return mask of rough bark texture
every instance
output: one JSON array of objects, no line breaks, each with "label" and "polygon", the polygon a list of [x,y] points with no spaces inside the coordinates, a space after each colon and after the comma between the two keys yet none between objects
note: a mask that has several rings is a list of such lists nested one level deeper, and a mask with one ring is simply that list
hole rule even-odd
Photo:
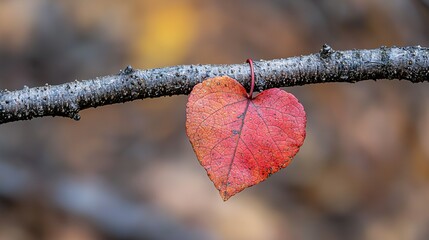
[{"label": "rough bark texture", "polygon": [[[116,75],[100,77],[91,80],[77,81],[54,86],[48,85],[32,88],[25,87],[21,90],[11,91],[4,90],[0,92],[0,124],[10,122],[46,116],[60,116],[69,117],[76,120],[80,119],[78,112],[83,109],[147,98],[185,94],[189,94],[193,87],[197,84],[208,78],[227,75],[239,81],[246,89],[250,89],[250,69],[248,63],[229,65],[187,65],[145,70],[136,70],[128,67]],[[325,44],[318,54],[265,61],[263,60],[254,62],[256,78],[255,90],[262,90],[275,87],[284,87],[317,83],[334,82],[347,82],[352,83],[364,80],[391,79],[399,79],[408,80],[414,83],[429,81],[429,48],[417,46],[411,47],[382,47],[377,49],[365,50],[336,51]]]}]

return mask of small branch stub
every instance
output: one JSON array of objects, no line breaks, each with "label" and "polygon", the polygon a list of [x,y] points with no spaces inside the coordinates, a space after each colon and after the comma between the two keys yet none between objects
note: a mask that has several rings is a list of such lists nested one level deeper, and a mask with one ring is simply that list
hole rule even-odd
[{"label": "small branch stub", "polygon": [[325,44],[322,47],[321,51],[320,49],[320,56],[323,58],[329,58],[332,54],[334,51],[329,45]]},{"label": "small branch stub", "polygon": [[134,69],[133,70],[132,66],[128,65],[125,69],[120,71],[120,74],[125,75],[127,75],[133,73]]}]

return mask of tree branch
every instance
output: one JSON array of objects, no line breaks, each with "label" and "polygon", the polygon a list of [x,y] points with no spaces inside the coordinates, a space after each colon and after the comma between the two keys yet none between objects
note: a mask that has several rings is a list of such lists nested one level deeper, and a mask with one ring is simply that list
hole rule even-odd
[{"label": "tree branch", "polygon": [[[185,94],[189,94],[193,87],[207,78],[226,75],[236,79],[248,89],[250,72],[249,64],[236,64],[232,65],[187,65],[145,70],[135,70],[129,67],[115,75],[101,77],[90,80],[78,81],[52,86],[48,85],[32,88],[25,87],[21,90],[11,91],[3,90],[0,94],[0,124],[10,122],[46,116],[61,116],[79,120],[78,112],[84,109],[147,98]],[[254,62],[256,78],[255,89],[260,91],[266,89],[276,87],[284,87],[309,84],[331,82],[347,82],[352,83],[364,80],[391,79],[399,79],[408,80],[414,83],[429,81],[429,48],[417,46],[413,47],[383,47],[376,49],[364,50],[335,51],[325,44],[319,53],[304,56],[266,61],[261,60]]]}]

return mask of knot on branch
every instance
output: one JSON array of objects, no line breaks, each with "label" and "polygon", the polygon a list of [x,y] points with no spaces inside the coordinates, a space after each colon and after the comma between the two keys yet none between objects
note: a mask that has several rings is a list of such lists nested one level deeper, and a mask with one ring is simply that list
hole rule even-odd
[{"label": "knot on branch", "polygon": [[118,74],[123,75],[128,75],[134,72],[134,68],[133,70],[132,66],[128,65],[124,70],[120,70],[120,73]]},{"label": "knot on branch", "polygon": [[81,117],[77,112],[70,112],[69,117],[74,120],[77,121],[78,121],[82,118]]},{"label": "knot on branch", "polygon": [[322,47],[321,51],[320,49],[320,54],[321,58],[325,59],[330,57],[334,51],[329,45],[325,44]]},{"label": "knot on branch", "polygon": [[81,118],[79,114],[78,114],[80,110],[77,104],[73,103],[67,103],[65,108],[62,110],[65,114],[67,116],[72,119],[77,121]]}]

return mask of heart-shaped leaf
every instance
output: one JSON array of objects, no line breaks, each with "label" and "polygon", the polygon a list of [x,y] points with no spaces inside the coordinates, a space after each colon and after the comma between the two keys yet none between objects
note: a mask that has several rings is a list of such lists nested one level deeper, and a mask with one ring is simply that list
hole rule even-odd
[{"label": "heart-shaped leaf", "polygon": [[222,197],[225,201],[232,196],[246,188],[265,180],[271,174],[287,166],[298,151],[304,140],[305,136],[306,116],[303,107],[293,95],[277,88],[269,89],[262,92],[253,99],[248,98],[245,88],[234,79],[226,76],[209,79],[195,86],[190,95],[187,105],[186,131],[198,159]]}]

